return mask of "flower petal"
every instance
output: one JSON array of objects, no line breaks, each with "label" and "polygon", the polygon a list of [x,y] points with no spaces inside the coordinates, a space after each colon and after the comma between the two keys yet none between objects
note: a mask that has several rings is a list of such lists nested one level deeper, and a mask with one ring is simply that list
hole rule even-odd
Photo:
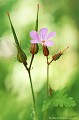
[{"label": "flower petal", "polygon": [[30,32],[30,37],[33,39],[39,40],[39,37],[38,32],[37,32],[33,30],[33,31]]},{"label": "flower petal", "polygon": [[40,32],[39,36],[40,40],[45,40],[48,32],[48,29],[46,28],[42,28],[41,30],[40,28]]},{"label": "flower petal", "polygon": [[31,40],[31,43],[40,43],[42,42],[36,39],[35,40]]},{"label": "flower petal", "polygon": [[48,39],[55,36],[56,34],[56,32],[51,32],[47,35],[46,39]]},{"label": "flower petal", "polygon": [[46,41],[45,44],[47,46],[53,46],[54,44],[54,42],[50,40],[48,41]]}]

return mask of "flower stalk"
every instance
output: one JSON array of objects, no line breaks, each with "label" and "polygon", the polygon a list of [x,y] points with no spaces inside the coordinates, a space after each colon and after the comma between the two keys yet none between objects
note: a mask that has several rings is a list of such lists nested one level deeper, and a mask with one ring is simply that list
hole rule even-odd
[{"label": "flower stalk", "polygon": [[29,77],[30,81],[31,88],[33,100],[34,110],[34,120],[37,120],[37,116],[36,105],[34,92],[33,87],[31,76],[30,70],[28,70]]},{"label": "flower stalk", "polygon": [[[34,111],[34,120],[37,120],[37,115],[36,104],[34,92],[33,87],[31,75],[31,72],[30,72],[33,61],[34,57],[34,55],[38,53],[38,48],[39,50],[38,45],[39,44],[31,44],[30,53],[32,54],[30,64],[28,69],[26,68],[28,72],[30,81],[31,88],[33,101]],[[38,20],[39,8],[39,4],[37,4],[37,14],[36,23],[35,30],[38,31]]]},{"label": "flower stalk", "polygon": [[[36,101],[35,101],[35,95],[34,95],[33,84],[32,83],[31,73],[30,70],[31,70],[31,66],[32,66],[33,60],[34,59],[34,55],[38,53],[38,50],[39,48],[38,48],[38,44],[31,44],[30,52],[31,52],[32,56],[31,56],[31,61],[30,61],[30,64],[29,67],[27,71],[28,71],[28,74],[29,74],[30,84],[31,85],[32,97],[33,98],[33,106],[34,106],[34,120],[37,120],[37,110],[36,110]],[[37,18],[36,18],[36,25],[35,26],[35,30],[38,31],[38,14],[39,14],[39,4],[37,4]],[[27,68],[26,69],[27,69]]]},{"label": "flower stalk", "polygon": [[30,63],[29,67],[29,69],[25,63],[23,63],[23,64],[28,72],[29,77],[30,81],[31,89],[33,101],[34,113],[34,120],[37,120],[37,116],[36,105],[34,92],[33,87],[31,75],[31,71],[30,73],[32,63],[33,57]]},{"label": "flower stalk", "polygon": [[61,56],[62,54],[63,56],[63,54],[69,47],[70,46],[66,47],[63,51],[61,51],[58,53],[52,56],[52,57],[51,61],[48,61],[48,55],[46,56],[47,58],[47,96],[48,96],[50,91],[49,88],[49,65],[54,61],[58,60]]},{"label": "flower stalk", "polygon": [[48,55],[47,57],[47,97],[49,94],[49,68],[48,59]]}]

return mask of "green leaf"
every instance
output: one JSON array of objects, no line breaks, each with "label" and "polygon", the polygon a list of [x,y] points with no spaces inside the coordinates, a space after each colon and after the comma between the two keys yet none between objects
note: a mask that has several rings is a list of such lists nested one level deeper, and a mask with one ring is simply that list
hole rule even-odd
[{"label": "green leaf", "polygon": [[55,98],[53,99],[52,100],[52,106],[53,104],[56,108],[57,106],[64,107],[62,106],[68,107],[72,107],[76,105],[76,104],[72,97],[66,97],[69,95],[65,94],[63,95],[62,93],[59,97],[58,95],[53,97]]},{"label": "green leaf", "polygon": [[52,97],[47,99],[44,103],[43,106],[42,111],[46,111],[45,110],[50,108],[51,107],[59,107],[57,106],[63,107],[63,106],[67,107],[71,107],[76,106],[76,102],[74,101],[72,97],[68,97],[68,94],[66,94],[65,95],[64,90],[59,90],[55,92],[54,96],[52,96]]},{"label": "green leaf", "polygon": [[7,12],[10,23],[13,35],[14,36],[15,42],[17,46],[18,49],[20,47],[16,33],[12,24],[9,13]]},{"label": "green leaf", "polygon": [[38,31],[38,20],[39,8],[39,4],[37,4],[37,16],[36,21],[35,30]]}]

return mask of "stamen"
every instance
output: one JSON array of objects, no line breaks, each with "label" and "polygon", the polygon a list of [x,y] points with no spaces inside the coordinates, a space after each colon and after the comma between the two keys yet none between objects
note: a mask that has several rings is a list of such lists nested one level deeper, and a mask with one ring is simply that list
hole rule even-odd
[{"label": "stamen", "polygon": [[45,43],[45,40],[42,40],[42,43]]}]

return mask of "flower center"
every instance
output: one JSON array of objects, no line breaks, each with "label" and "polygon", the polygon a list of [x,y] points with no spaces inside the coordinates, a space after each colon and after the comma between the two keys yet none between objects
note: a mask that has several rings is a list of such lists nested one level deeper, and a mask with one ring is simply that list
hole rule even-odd
[{"label": "flower center", "polygon": [[45,42],[45,40],[42,40],[43,45]]}]

